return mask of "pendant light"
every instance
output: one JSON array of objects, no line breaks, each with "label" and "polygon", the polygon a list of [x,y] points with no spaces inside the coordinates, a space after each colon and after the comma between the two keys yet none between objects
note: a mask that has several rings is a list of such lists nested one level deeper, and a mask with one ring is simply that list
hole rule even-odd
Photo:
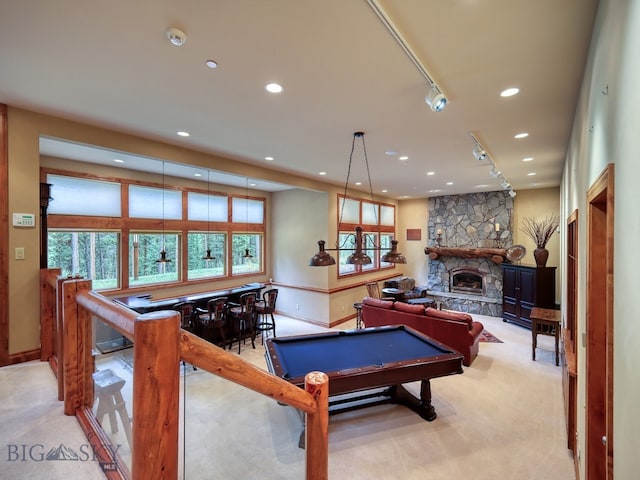
[{"label": "pendant light", "polygon": [[[349,157],[349,161],[343,199],[340,211],[336,244],[336,249],[326,249],[324,240],[318,241],[319,251],[310,259],[309,266],[327,266],[336,264],[335,258],[330,255],[327,251],[353,250],[353,253],[347,258],[346,263],[356,265],[367,265],[373,262],[365,250],[380,251],[380,232],[378,229],[378,243],[369,236],[364,234],[361,226],[355,227],[355,234],[350,234],[341,245],[339,239],[344,210],[346,201],[356,139],[361,138],[372,206],[375,205],[365,141],[364,140],[364,132],[354,132],[353,137],[351,151]],[[394,263],[406,263],[406,258],[397,251],[398,240],[391,239],[392,247],[390,251],[381,257],[381,262]],[[354,240],[355,248],[351,249],[343,247],[348,239]],[[376,226],[380,227],[377,208],[374,211]],[[367,241],[371,242],[369,246],[366,245]]]},{"label": "pendant light", "polygon": [[215,257],[211,255],[210,240],[211,242],[211,230],[210,207],[210,171],[207,171],[207,208],[208,216],[206,244],[207,246],[206,255],[201,258],[206,261],[215,260]]},{"label": "pendant light", "polygon": [[[247,176],[246,181],[246,205],[245,203],[246,209],[246,235],[248,239],[249,237],[249,179]],[[250,252],[250,248],[246,248],[244,254],[242,258],[244,259],[248,259],[253,258],[253,256]]]},{"label": "pendant light", "polygon": [[160,258],[156,260],[156,263],[168,263],[172,260],[167,258],[166,246],[165,229],[165,163],[163,160],[162,165],[162,248],[160,254]]}]

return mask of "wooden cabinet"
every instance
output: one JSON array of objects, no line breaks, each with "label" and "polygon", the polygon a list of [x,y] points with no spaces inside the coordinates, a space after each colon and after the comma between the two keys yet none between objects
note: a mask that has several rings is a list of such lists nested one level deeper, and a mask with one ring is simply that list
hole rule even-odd
[{"label": "wooden cabinet", "polygon": [[555,275],[556,267],[541,267],[507,264],[503,264],[503,321],[508,321],[531,329],[530,313],[533,307],[555,309]]}]

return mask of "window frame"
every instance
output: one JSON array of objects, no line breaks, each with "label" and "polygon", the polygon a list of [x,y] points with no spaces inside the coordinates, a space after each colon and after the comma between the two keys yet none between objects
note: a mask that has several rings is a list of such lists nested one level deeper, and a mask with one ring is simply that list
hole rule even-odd
[{"label": "window frame", "polygon": [[[105,291],[115,292],[140,290],[164,286],[174,286],[227,280],[251,276],[264,275],[267,261],[265,248],[267,232],[266,223],[267,197],[228,192],[212,191],[206,181],[202,188],[172,184],[163,179],[163,183],[111,176],[104,176],[46,167],[40,167],[40,182],[47,182],[48,175],[64,176],[95,181],[115,182],[121,184],[121,217],[106,217],[58,214],[48,214],[48,231],[74,230],[81,233],[91,231],[110,231],[119,233],[119,287]],[[130,236],[135,233],[174,234],[179,235],[178,244],[179,258],[170,258],[178,267],[178,277],[175,281],[134,285],[130,285],[129,277],[130,267]],[[181,192],[182,214],[180,219],[135,218],[129,216],[129,189],[131,185],[177,191]],[[189,235],[193,233],[209,233],[226,235],[223,275],[189,278]],[[232,256],[231,241],[234,234],[248,233],[260,235],[260,248],[251,254],[258,256],[258,270],[249,272],[234,272],[232,268]],[[190,192],[216,197],[224,196],[227,200],[227,221],[188,220],[188,196]],[[233,198],[262,203],[262,223],[247,223],[247,219],[236,218],[233,222],[232,202]],[[170,178],[172,182],[177,183],[177,179]],[[200,252],[203,257],[207,252]]]},{"label": "window frame", "polygon": [[[339,245],[336,258],[337,264],[337,275],[339,279],[392,269],[396,266],[387,262],[381,262],[381,258],[390,248],[390,240],[395,238],[396,222],[396,206],[388,203],[342,194],[337,194],[337,210],[336,214]],[[353,251],[352,249],[344,248],[345,238],[355,235],[355,230],[359,225],[362,229],[365,249],[372,259],[372,263],[368,265],[349,265],[343,262]],[[358,203],[358,223],[352,221],[356,219],[349,217],[350,222],[345,222],[343,218],[343,210],[342,205],[343,201]],[[376,211],[374,216],[378,223],[366,223],[362,220],[367,216],[363,212],[364,205],[375,205]],[[393,225],[381,225],[381,211],[383,207],[392,209],[393,215]],[[389,248],[366,248],[370,243],[371,237],[374,237],[375,245],[379,245],[378,238],[384,237],[389,239]]]}]

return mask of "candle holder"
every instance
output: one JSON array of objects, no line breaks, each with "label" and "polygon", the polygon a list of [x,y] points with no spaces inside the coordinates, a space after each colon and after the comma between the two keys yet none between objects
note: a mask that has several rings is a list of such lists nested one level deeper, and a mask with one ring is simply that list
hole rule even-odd
[{"label": "candle holder", "polygon": [[437,232],[436,242],[438,247],[441,247],[442,239],[442,234],[440,231],[438,234]]},{"label": "candle holder", "polygon": [[501,238],[502,234],[502,231],[495,231],[495,235],[494,244],[495,248],[503,248],[505,245],[505,240]]}]

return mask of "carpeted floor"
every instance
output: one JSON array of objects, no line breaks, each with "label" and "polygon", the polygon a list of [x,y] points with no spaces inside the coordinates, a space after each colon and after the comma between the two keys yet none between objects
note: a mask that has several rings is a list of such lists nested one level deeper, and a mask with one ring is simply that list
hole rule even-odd
[{"label": "carpeted floor", "polygon": [[[567,449],[561,383],[561,369],[554,365],[553,338],[541,338],[536,362],[531,361],[531,338],[530,331],[495,318],[482,316],[477,318],[504,343],[482,343],[479,356],[462,374],[432,380],[433,403],[439,418],[428,423],[406,407],[388,404],[331,416],[329,435],[329,470],[331,479],[447,479],[465,477],[477,479],[575,479],[571,454]],[[183,411],[186,427],[180,434],[184,442],[180,465],[181,479],[304,479],[304,451],[296,447],[302,421],[295,410],[205,372],[187,367],[181,381]],[[57,447],[61,444],[74,448],[86,442],[73,418],[63,416],[61,404],[56,400],[55,382],[47,364],[31,362],[0,369],[1,412],[0,445],[35,444]],[[100,478],[101,472],[95,462],[38,462],[34,461],[8,462],[5,454],[0,458],[2,479]],[[277,316],[279,336],[320,331],[324,329]],[[115,353],[98,358],[98,368],[111,368],[123,378],[130,378],[130,373]],[[243,347],[241,356],[265,369],[264,350],[258,340],[257,348]],[[130,449],[120,427],[112,437],[126,461]],[[127,408],[131,414],[130,381],[122,388]],[[406,386],[417,395],[419,386],[417,382]]]}]

